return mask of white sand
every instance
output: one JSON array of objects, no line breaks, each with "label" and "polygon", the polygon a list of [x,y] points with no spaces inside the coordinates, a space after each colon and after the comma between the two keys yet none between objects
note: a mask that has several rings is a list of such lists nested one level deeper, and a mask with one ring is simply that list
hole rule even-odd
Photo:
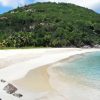
[{"label": "white sand", "polygon": [[[70,49],[62,48],[63,49],[57,48],[59,49],[38,49],[22,50],[10,50],[6,51],[8,50],[2,51],[1,49],[0,53],[0,57],[3,58],[5,58],[5,60],[8,59],[12,59],[8,62],[10,63],[10,67],[8,64],[6,68],[0,69],[0,78],[3,79],[4,79],[8,81],[16,80],[25,76],[29,71],[38,67],[53,63],[69,57],[77,54],[81,54],[87,52],[100,51],[97,49],[78,49],[72,48],[74,49],[70,48],[72,49],[68,48]],[[14,65],[12,62],[14,58],[14,63],[15,61]],[[31,54],[31,59],[30,57]],[[19,59],[21,60],[18,60]]]},{"label": "white sand", "polygon": [[[78,54],[86,53],[87,52],[100,51],[99,49],[86,49],[68,48],[55,48],[53,49],[49,48],[47,49],[30,49],[20,50],[22,49],[16,50],[0,50],[0,68],[1,66],[0,73],[0,79],[3,79],[9,81],[7,82],[12,82],[12,81],[20,79],[26,76],[26,75],[29,71],[34,69],[45,65],[54,63],[61,60],[72,56]],[[52,70],[49,72],[50,76],[50,83],[52,87],[55,91],[51,93],[50,91],[49,94],[47,90],[46,95],[45,94],[45,92],[41,94],[42,93],[38,93],[34,94],[29,92],[24,91],[21,87],[18,92],[20,92],[24,94],[24,97],[19,100],[67,100],[100,100],[100,91],[99,91],[80,86],[78,88],[76,84],[72,84],[68,83],[66,84],[62,82],[59,81],[59,76],[53,73],[52,74]],[[5,85],[0,84],[0,97],[4,99],[2,100],[18,100],[18,99],[14,97],[11,95],[6,94],[2,89]],[[95,96],[93,96],[91,98],[91,94]],[[38,96],[38,99],[34,99],[37,98]],[[81,89],[79,88],[81,87]],[[27,94],[29,93],[29,95]],[[43,94],[44,96],[42,96]],[[76,90],[78,91],[75,91]]]}]

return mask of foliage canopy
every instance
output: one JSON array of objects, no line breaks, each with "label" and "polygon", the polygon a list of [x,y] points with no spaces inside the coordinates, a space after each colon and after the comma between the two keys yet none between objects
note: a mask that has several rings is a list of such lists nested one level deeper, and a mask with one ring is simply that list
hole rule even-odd
[{"label": "foliage canopy", "polygon": [[4,14],[0,15],[0,47],[25,47],[29,46],[38,47],[65,47],[70,46],[81,47],[85,45],[88,45],[93,46],[97,44],[100,44],[100,15],[91,10],[71,4],[61,3],[53,3],[47,2],[49,3],[39,3],[33,4],[19,8],[15,9]]}]

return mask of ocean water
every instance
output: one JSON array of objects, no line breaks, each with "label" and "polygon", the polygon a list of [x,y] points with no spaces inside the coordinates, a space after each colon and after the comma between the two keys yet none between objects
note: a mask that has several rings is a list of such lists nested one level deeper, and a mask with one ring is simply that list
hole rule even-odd
[{"label": "ocean water", "polygon": [[66,76],[64,77],[69,77],[69,78],[74,80],[78,83],[80,84],[89,86],[93,88],[100,89],[100,52],[94,52],[92,53],[87,53],[78,57],[75,59],[71,61],[66,60],[63,62],[62,63],[60,66],[61,67],[55,67],[61,72]]}]

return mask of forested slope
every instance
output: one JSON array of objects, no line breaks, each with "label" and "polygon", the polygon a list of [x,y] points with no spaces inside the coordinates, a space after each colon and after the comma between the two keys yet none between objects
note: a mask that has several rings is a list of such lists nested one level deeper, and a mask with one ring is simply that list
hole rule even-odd
[{"label": "forested slope", "polygon": [[30,46],[35,47],[66,47],[70,46],[81,47],[85,45],[88,45],[93,46],[97,44],[100,44],[100,15],[91,10],[71,4],[59,3],[60,4],[53,3],[47,2],[49,3],[39,3],[28,5],[29,6],[20,7],[14,10],[8,12],[4,14],[0,15],[0,47],[26,47]]}]

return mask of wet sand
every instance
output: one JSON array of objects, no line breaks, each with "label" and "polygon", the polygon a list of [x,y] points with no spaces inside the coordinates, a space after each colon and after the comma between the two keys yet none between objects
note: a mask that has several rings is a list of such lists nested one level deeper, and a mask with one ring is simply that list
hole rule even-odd
[{"label": "wet sand", "polygon": [[34,92],[39,91],[43,91],[41,92],[46,91],[51,91],[52,90],[52,86],[51,88],[49,81],[49,76],[47,70],[48,67],[46,66],[42,66],[44,67],[37,68],[33,70],[30,71],[30,73],[29,71],[25,77],[19,80],[14,81],[13,83],[16,84],[21,87],[27,90],[34,91],[32,92],[36,91]]}]

